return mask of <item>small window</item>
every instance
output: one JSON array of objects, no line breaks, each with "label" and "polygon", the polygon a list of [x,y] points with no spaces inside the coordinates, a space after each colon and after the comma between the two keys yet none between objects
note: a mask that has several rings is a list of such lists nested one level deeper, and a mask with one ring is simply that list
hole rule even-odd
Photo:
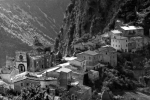
[{"label": "small window", "polygon": [[126,41],[127,43],[127,40]]},{"label": "small window", "polygon": [[126,46],[127,48],[127,45]]},{"label": "small window", "polygon": [[106,54],[107,56],[107,51]]},{"label": "small window", "polygon": [[117,48],[117,45],[116,46]]},{"label": "small window", "polygon": [[71,99],[74,99],[75,97],[75,95],[73,93],[71,96]]},{"label": "small window", "polygon": [[21,86],[23,86],[23,83],[21,83]]},{"label": "small window", "polygon": [[29,83],[26,83],[27,86],[29,86]]},{"label": "small window", "polygon": [[89,60],[91,60],[91,57],[89,57]]}]

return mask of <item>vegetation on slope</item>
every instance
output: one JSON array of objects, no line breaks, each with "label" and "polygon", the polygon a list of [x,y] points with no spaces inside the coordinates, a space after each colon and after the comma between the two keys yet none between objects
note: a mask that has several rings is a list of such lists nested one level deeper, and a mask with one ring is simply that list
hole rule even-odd
[{"label": "vegetation on slope", "polygon": [[150,1],[148,0],[101,0],[71,0],[71,2],[68,6],[66,10],[66,13],[64,18],[63,25],[61,28],[61,30],[57,38],[58,38],[59,42],[56,48],[61,48],[60,51],[64,53],[62,54],[73,54],[74,50],[73,52],[72,44],[76,41],[80,40],[85,34],[90,34],[91,36],[92,37],[98,34],[102,34],[105,32],[110,30],[114,28],[115,21],[116,19],[120,19],[124,21],[126,23],[131,23],[135,25],[140,25],[144,27],[145,34],[148,35],[148,32],[150,27],[149,22],[150,24],[150,12],[149,14],[150,6],[149,8]]}]

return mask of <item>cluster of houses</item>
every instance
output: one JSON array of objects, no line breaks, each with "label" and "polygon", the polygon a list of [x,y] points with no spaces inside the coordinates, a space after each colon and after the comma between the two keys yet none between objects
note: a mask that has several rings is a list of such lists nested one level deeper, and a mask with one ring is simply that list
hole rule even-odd
[{"label": "cluster of houses", "polygon": [[[75,57],[66,57],[60,58],[65,60],[66,62],[61,64],[57,64],[61,55],[58,51],[57,55],[53,55],[51,51],[51,50],[46,51],[40,46],[34,50],[27,52],[20,51],[16,51],[16,56],[14,57],[6,57],[6,66],[2,68],[0,73],[1,79],[0,84],[0,88],[4,87],[13,89],[16,91],[21,92],[21,89],[24,87],[40,85],[42,87],[40,88],[45,88],[50,85],[55,91],[55,87],[60,87],[68,91],[68,95],[73,99],[80,100],[90,100],[90,99],[92,95],[92,91],[91,87],[90,87],[83,85],[83,79],[85,74],[88,74],[89,78],[93,81],[99,79],[99,75],[100,73],[95,70],[101,67],[105,67],[106,65],[110,65],[114,67],[117,66],[117,50],[120,50],[124,52],[133,52],[139,49],[148,42],[145,40],[144,31],[142,27],[123,25],[122,22],[117,20],[116,23],[116,27],[115,29],[100,36],[100,39],[98,36],[98,40],[104,42],[109,39],[110,41],[110,45],[105,45],[95,50],[90,49],[86,51],[78,53]],[[82,49],[87,45],[95,45],[89,42],[87,43],[79,43],[74,45],[74,50],[78,49]],[[73,87],[72,88],[68,90],[69,86]],[[5,89],[1,89],[2,92]],[[63,99],[66,100],[68,99]]]},{"label": "cluster of houses", "polygon": [[[95,38],[95,40],[97,39],[100,41],[98,42],[104,43],[109,45],[117,50],[119,50],[125,52],[135,52],[137,50],[141,49],[144,45],[148,44],[150,39],[146,36],[144,34],[144,28],[140,26],[137,26],[125,24],[120,20],[117,20],[115,24],[115,29],[104,33],[105,34],[99,35],[98,34]],[[74,45],[74,50],[80,49],[81,50],[85,48],[85,46],[89,46],[87,44],[93,44],[93,41],[85,43],[78,43]]]}]

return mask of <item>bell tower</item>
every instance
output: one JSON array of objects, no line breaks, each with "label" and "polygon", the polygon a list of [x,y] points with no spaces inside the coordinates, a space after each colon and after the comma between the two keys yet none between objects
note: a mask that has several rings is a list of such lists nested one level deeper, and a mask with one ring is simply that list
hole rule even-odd
[{"label": "bell tower", "polygon": [[16,68],[19,69],[19,73],[21,73],[27,71],[27,57],[26,52],[20,51],[16,51]]}]

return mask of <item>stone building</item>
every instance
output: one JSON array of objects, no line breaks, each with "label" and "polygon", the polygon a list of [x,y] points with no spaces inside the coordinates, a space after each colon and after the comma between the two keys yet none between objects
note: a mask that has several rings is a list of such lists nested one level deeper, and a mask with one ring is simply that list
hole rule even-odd
[{"label": "stone building", "polygon": [[11,81],[13,84],[13,89],[16,91],[21,92],[21,88],[22,89],[25,87],[31,86],[35,86],[40,85],[40,81],[39,80],[36,76],[32,75],[32,73],[26,71],[26,72],[21,73],[17,75],[11,79],[13,81]]},{"label": "stone building", "polygon": [[16,59],[15,57],[16,61],[16,68],[19,69],[20,74],[21,73],[27,71],[27,53],[22,51],[16,51]]},{"label": "stone building", "polygon": [[89,51],[82,52],[78,54],[77,55],[77,59],[82,60],[80,61],[85,60],[86,62],[86,69],[88,70],[92,69],[97,68],[98,63],[100,59],[100,54],[94,51],[88,50]]},{"label": "stone building", "polygon": [[47,68],[51,67],[51,56],[50,52],[46,52],[46,53],[43,52],[39,53],[35,51],[31,52],[29,52],[28,55],[28,69],[29,71],[33,71],[34,72],[43,70]]},{"label": "stone building", "polygon": [[112,66],[117,66],[117,52],[113,47],[106,45],[108,46],[103,46],[97,50],[96,49],[97,53],[99,53],[100,56],[99,61],[102,62],[110,64]]}]

